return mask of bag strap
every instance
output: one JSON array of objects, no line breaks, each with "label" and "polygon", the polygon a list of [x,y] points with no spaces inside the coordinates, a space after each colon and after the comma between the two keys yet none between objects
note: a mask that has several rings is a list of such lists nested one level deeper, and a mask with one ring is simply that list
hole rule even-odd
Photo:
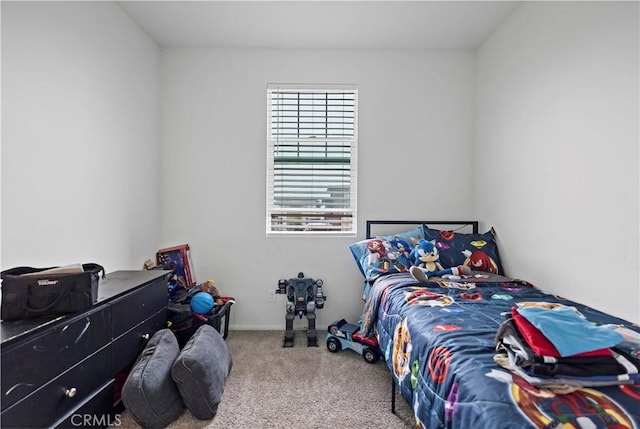
[{"label": "bag strap", "polygon": [[98,276],[101,271],[102,273],[102,278],[105,279],[106,277],[106,272],[103,266],[96,263],[84,263],[86,264],[82,264],[83,270],[86,272],[90,272],[94,274],[98,274]]},{"label": "bag strap", "polygon": [[34,313],[40,313],[48,311],[61,301],[62,299],[67,297],[70,293],[72,289],[72,285],[68,285],[63,293],[60,294],[53,302],[46,306],[40,309],[36,309],[29,307],[28,303],[28,297],[24,304],[23,308],[27,311]]},{"label": "bag strap", "polygon": [[[59,267],[37,268],[29,267],[25,266],[21,266],[0,272],[0,278],[3,279],[7,275],[18,275],[29,274],[41,271],[53,269]],[[105,279],[106,277],[106,272],[103,266],[99,264],[95,263],[86,263],[82,265],[83,271],[90,272],[94,274],[98,274],[102,271],[102,278]]]},{"label": "bag strap", "polygon": [[12,268],[0,272],[0,278],[3,279],[8,275],[19,276],[19,275],[35,273],[38,272],[52,269],[58,267],[37,268],[25,266],[18,267]]}]

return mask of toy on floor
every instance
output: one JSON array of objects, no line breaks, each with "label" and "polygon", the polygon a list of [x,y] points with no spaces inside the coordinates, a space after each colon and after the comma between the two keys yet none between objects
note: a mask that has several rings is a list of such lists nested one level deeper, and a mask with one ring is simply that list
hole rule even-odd
[{"label": "toy on floor", "polygon": [[323,281],[319,279],[315,280],[310,278],[306,278],[302,272],[299,272],[297,278],[288,280],[284,279],[279,280],[278,287],[275,292],[279,294],[287,294],[285,331],[283,347],[293,347],[294,339],[293,321],[296,315],[301,319],[305,315],[308,320],[307,343],[308,347],[317,347],[317,334],[315,326],[316,313],[316,309],[322,309],[327,298],[324,294],[322,289]]},{"label": "toy on floor", "polygon": [[335,353],[343,349],[350,349],[363,356],[364,360],[368,363],[375,363],[380,357],[380,353],[378,347],[378,340],[374,337],[362,337],[359,332],[359,326],[357,325],[348,323],[344,318],[329,325],[327,336],[327,347],[329,351]]}]

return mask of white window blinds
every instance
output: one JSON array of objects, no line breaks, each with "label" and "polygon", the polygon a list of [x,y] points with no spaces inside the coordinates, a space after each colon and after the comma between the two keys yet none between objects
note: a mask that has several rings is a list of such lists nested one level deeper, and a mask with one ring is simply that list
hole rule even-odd
[{"label": "white window blinds", "polygon": [[298,87],[283,85],[269,85],[267,91],[268,104],[267,145],[267,234],[323,233],[346,234],[355,234],[356,194],[357,114],[357,90],[354,86],[306,87]]}]

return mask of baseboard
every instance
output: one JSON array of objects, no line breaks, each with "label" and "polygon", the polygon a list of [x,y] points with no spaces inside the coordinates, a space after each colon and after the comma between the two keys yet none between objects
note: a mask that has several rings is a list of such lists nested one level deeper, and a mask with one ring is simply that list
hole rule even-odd
[{"label": "baseboard", "polygon": [[[284,326],[280,325],[241,325],[233,324],[230,327],[230,331],[282,331],[284,332]],[[327,332],[328,324],[323,326],[317,326],[316,329],[317,332]],[[294,331],[305,331],[309,328],[303,327],[294,327]]]}]

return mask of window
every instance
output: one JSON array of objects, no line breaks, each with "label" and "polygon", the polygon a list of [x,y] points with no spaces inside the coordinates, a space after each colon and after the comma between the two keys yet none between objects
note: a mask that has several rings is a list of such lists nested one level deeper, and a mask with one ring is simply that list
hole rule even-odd
[{"label": "window", "polygon": [[284,234],[335,234],[354,235],[356,231],[356,166],[357,144],[357,89],[353,86],[311,86],[269,85],[267,89],[268,106],[267,135],[267,235]]}]

